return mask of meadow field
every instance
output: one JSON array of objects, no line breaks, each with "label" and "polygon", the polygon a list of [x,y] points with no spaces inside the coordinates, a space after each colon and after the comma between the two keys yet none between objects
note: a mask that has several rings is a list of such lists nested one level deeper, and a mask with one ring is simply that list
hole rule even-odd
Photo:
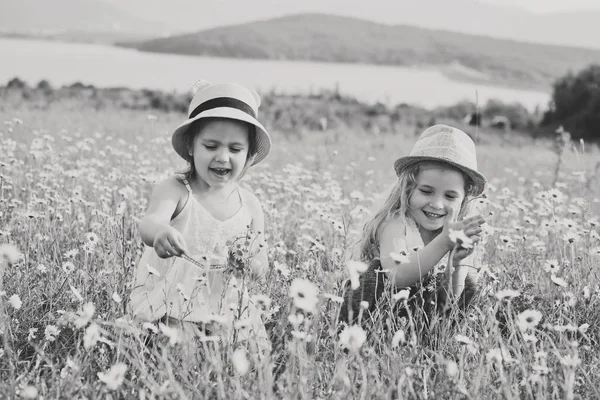
[{"label": "meadow field", "polygon": [[332,399],[600,399],[600,168],[598,147],[583,143],[556,145],[561,142],[478,131],[478,163],[491,182],[486,197],[478,203],[488,217],[480,273],[481,291],[465,315],[434,322],[429,341],[425,344],[409,319],[397,330],[383,329],[384,321],[366,335],[359,326],[339,332],[337,320],[351,246],[358,239],[362,223],[394,181],[393,160],[411,151],[415,128],[408,126],[394,134],[333,129],[315,132],[272,131],[273,150],[268,159],[250,171],[241,183],[259,196],[265,212],[270,268],[265,280],[245,284],[265,305],[264,317],[273,343],[272,357],[261,357],[241,343],[220,342],[209,336],[187,343],[175,330],[131,320],[126,311],[135,266],[143,248],[137,225],[144,212],[153,183],[182,167],[170,145],[170,132],[184,117],[179,113],[52,105],[44,109],[6,106],[0,109],[0,398],[89,399],[101,398]]}]

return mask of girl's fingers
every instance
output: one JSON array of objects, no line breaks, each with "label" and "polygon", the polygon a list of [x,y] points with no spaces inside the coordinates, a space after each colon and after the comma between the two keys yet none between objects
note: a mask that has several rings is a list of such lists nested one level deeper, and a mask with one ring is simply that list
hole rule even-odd
[{"label": "girl's fingers", "polygon": [[167,247],[167,249],[172,255],[179,256],[183,253],[176,237],[168,237],[168,240],[169,244]]}]

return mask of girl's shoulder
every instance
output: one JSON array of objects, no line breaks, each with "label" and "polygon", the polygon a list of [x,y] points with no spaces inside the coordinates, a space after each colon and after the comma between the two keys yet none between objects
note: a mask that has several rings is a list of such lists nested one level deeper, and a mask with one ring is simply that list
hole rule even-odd
[{"label": "girl's shoulder", "polygon": [[155,190],[164,191],[173,194],[186,195],[188,191],[186,187],[184,179],[177,175],[172,175],[158,182],[155,186]]},{"label": "girl's shoulder", "polygon": [[250,212],[253,214],[257,212],[262,212],[262,207],[259,199],[254,193],[247,189],[240,187],[239,186],[239,190],[243,199],[244,199],[246,205]]}]

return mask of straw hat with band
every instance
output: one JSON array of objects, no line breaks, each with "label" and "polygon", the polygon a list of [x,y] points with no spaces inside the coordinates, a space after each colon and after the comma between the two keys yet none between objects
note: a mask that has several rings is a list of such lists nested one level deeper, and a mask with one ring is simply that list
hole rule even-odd
[{"label": "straw hat with band", "polygon": [[421,161],[441,161],[446,162],[461,170],[471,178],[473,184],[472,193],[475,196],[482,194],[487,183],[487,179],[482,174],[478,172],[475,145],[472,139],[464,131],[446,125],[438,124],[428,128],[422,133],[412,149],[410,155],[401,157],[395,161],[394,166],[397,175],[399,176],[402,170],[409,166]]},{"label": "straw hat with band", "polygon": [[176,152],[185,160],[189,160],[189,151],[184,136],[193,122],[205,118],[227,118],[242,121],[253,125],[256,129],[256,154],[252,165],[256,164],[267,156],[271,147],[271,140],[267,131],[257,119],[258,110],[261,100],[257,93],[235,83],[223,83],[211,84],[205,81],[198,81],[191,90],[194,94],[188,109],[188,119],[176,128],[172,135],[172,145]]}]

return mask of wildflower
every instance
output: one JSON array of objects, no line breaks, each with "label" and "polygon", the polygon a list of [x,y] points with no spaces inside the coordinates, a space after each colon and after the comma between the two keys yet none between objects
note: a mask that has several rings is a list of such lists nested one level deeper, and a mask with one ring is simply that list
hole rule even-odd
[{"label": "wildflower", "polygon": [[340,334],[340,346],[353,352],[357,352],[366,340],[366,333],[360,326],[356,325],[346,326]]},{"label": "wildflower", "polygon": [[111,296],[114,302],[115,301],[117,303],[121,303],[122,299],[122,298],[116,291],[114,292],[113,292],[112,296]]},{"label": "wildflower", "polygon": [[284,264],[277,262],[279,261],[274,261],[274,264],[275,270],[279,272],[283,277],[288,278],[291,272],[289,268]]},{"label": "wildflower", "polygon": [[365,263],[358,261],[349,261],[346,266],[348,270],[351,286],[352,290],[357,290],[360,286],[360,281],[359,279],[361,274],[365,272],[369,268]]},{"label": "wildflower", "polygon": [[588,286],[585,286],[583,289],[583,297],[585,300],[589,300],[591,297],[591,295],[590,290]]},{"label": "wildflower", "polygon": [[532,334],[522,333],[523,340],[527,343],[535,344],[538,340],[535,335]]},{"label": "wildflower", "polygon": [[550,260],[546,260],[543,267],[546,272],[554,274],[559,271],[560,267],[557,260],[555,259],[548,259]]},{"label": "wildflower", "polygon": [[28,341],[34,340],[36,338],[36,334],[38,330],[37,328],[30,328],[29,331],[28,337]]},{"label": "wildflower", "polygon": [[403,289],[401,290],[400,290],[396,293],[392,297],[394,301],[407,301],[410,295],[410,290],[408,289]]},{"label": "wildflower", "polygon": [[109,390],[116,390],[119,388],[123,381],[127,370],[127,366],[123,363],[117,363],[110,368],[110,370],[104,373],[100,372],[97,374],[100,381],[104,382]]},{"label": "wildflower", "polygon": [[294,314],[290,314],[288,317],[288,321],[294,326],[297,327],[304,321],[304,317],[302,314],[298,313]]},{"label": "wildflower", "polygon": [[47,271],[47,267],[45,265],[41,264],[40,263],[37,267],[38,271],[41,273],[46,273]]},{"label": "wildflower", "polygon": [[143,328],[150,331],[157,334],[158,330],[154,324],[148,322],[144,322],[146,323],[143,323],[142,328]]},{"label": "wildflower", "polygon": [[578,331],[581,333],[586,333],[590,325],[586,323],[584,323],[578,327]]},{"label": "wildflower", "polygon": [[38,396],[38,390],[33,386],[27,385],[21,392],[21,397],[28,399],[36,399]]},{"label": "wildflower", "polygon": [[77,289],[71,285],[69,285],[72,292],[79,301],[82,302],[84,301],[84,299],[78,289]]},{"label": "wildflower", "polygon": [[396,253],[398,252],[390,252],[389,255],[395,262],[402,264],[410,263],[411,261],[409,256],[404,252]]},{"label": "wildflower", "polygon": [[512,243],[512,239],[508,236],[504,235],[501,235],[499,238],[502,243],[508,245],[510,245]]},{"label": "wildflower", "polygon": [[75,266],[72,262],[68,261],[62,264],[62,270],[67,274],[69,274],[74,271],[76,267]]},{"label": "wildflower", "polygon": [[499,300],[505,299],[512,299],[517,297],[521,294],[519,291],[510,289],[499,290],[495,295]]},{"label": "wildflower", "polygon": [[562,278],[555,276],[556,275],[551,275],[551,281],[557,285],[563,287],[567,287],[568,285],[568,283]]},{"label": "wildflower", "polygon": [[83,340],[84,348],[88,350],[94,347],[101,338],[100,331],[100,327],[95,323],[93,323],[86,329]]},{"label": "wildflower", "polygon": [[58,328],[54,325],[47,325],[45,329],[45,339],[49,342],[53,342],[56,338],[60,332]]},{"label": "wildflower", "polygon": [[307,312],[315,313],[318,300],[318,289],[313,283],[305,279],[295,278],[290,287],[289,295],[293,300],[294,306]]},{"label": "wildflower", "polygon": [[547,193],[552,201],[556,203],[562,203],[564,200],[564,195],[561,191],[556,188],[551,188]]},{"label": "wildflower", "polygon": [[74,323],[75,327],[78,329],[83,327],[86,326],[93,316],[93,315],[95,311],[95,307],[93,303],[89,302],[83,306],[82,311],[79,312],[77,317]]},{"label": "wildflower", "polygon": [[234,367],[238,374],[242,376],[249,372],[250,367],[250,363],[246,356],[246,351],[240,347],[233,352],[232,358],[232,362]]},{"label": "wildflower", "polygon": [[66,258],[70,259],[74,259],[75,257],[79,252],[79,250],[77,249],[74,249],[67,251],[64,256]]},{"label": "wildflower", "polygon": [[0,258],[4,258],[9,265],[14,264],[18,262],[22,255],[16,246],[6,243],[1,245],[0,246]]},{"label": "wildflower", "polygon": [[394,348],[405,344],[406,340],[405,333],[403,330],[398,330],[394,335],[392,339],[392,347]]},{"label": "wildflower", "polygon": [[517,316],[517,324],[521,332],[525,332],[536,327],[542,319],[542,313],[536,310],[526,310],[522,312]]},{"label": "wildflower", "polygon": [[457,377],[459,372],[457,363],[455,362],[450,360],[446,362],[446,374],[451,378]]},{"label": "wildflower", "polygon": [[326,298],[327,298],[334,302],[341,304],[342,304],[344,300],[343,297],[327,293],[322,296]]},{"label": "wildflower", "polygon": [[164,323],[159,323],[159,328],[162,333],[169,338],[169,345],[173,346],[180,342],[181,341],[179,333],[176,329],[163,324]]},{"label": "wildflower", "polygon": [[459,334],[457,334],[454,339],[460,343],[471,345],[473,344],[473,341],[469,338],[466,336]]},{"label": "wildflower", "polygon": [[473,248],[473,240],[468,237],[463,230],[453,230],[451,229],[449,233],[449,237],[452,242],[458,244],[460,248],[469,249]]},{"label": "wildflower", "polygon": [[9,299],[9,302],[12,307],[18,310],[21,308],[22,304],[22,302],[20,298],[17,294],[13,294]]},{"label": "wildflower", "polygon": [[157,279],[158,278],[161,276],[159,272],[149,264],[146,264],[146,267],[150,275],[155,275]]}]

